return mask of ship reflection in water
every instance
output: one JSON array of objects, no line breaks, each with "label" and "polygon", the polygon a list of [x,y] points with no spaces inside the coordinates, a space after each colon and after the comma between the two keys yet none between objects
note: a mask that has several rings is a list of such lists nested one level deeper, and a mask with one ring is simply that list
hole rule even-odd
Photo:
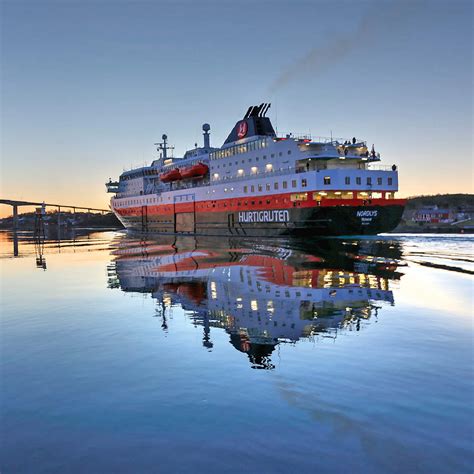
[{"label": "ship reflection in water", "polygon": [[185,237],[141,241],[128,238],[117,240],[113,261],[109,266],[109,288],[120,288],[126,292],[149,293],[157,302],[157,315],[162,319],[162,329],[168,330],[168,318],[174,306],[182,307],[195,325],[203,327],[202,345],[209,350],[213,348],[212,329],[224,330],[229,334],[230,342],[238,351],[247,354],[252,368],[273,369],[272,354],[278,344],[314,339],[318,336],[336,338],[340,331],[360,331],[369,319],[377,318],[379,310],[385,304],[394,305],[394,300],[390,287],[391,281],[399,279],[401,275],[397,270],[401,249],[397,242],[377,240],[321,240],[310,242],[283,240],[258,241]]}]

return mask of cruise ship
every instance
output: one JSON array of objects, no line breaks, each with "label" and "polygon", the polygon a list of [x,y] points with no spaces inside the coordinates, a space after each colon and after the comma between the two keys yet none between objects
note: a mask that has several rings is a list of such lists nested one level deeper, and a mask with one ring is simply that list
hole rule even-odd
[{"label": "cruise ship", "polygon": [[271,104],[263,103],[249,108],[242,119],[237,122],[220,148],[210,147],[210,124],[203,124],[203,147],[196,145],[181,157],[172,157],[166,134],[162,136],[162,142],[155,144],[160,156],[149,165],[124,172],[117,181],[108,180],[107,190],[113,194],[110,207],[125,227],[142,232],[207,235],[260,236],[295,235],[352,235],[375,234],[392,230],[399,224],[406,200],[395,198],[398,187],[397,165],[381,166],[379,153],[365,141],[354,138],[341,139],[301,136],[290,133],[279,137],[266,114]]}]

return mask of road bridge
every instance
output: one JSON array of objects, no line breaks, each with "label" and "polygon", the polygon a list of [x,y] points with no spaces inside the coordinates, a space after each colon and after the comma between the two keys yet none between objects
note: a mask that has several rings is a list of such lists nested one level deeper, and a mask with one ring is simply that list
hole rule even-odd
[{"label": "road bridge", "polygon": [[103,213],[110,212],[110,209],[104,209],[88,207],[81,206],[52,203],[29,201],[6,199],[0,199],[0,204],[8,205],[12,206],[13,210],[13,227],[15,231],[18,227],[18,207],[25,206],[40,206],[44,208],[50,207],[57,208],[58,212],[58,225],[60,225],[60,218],[61,208],[66,209],[72,209],[74,213],[78,210],[86,210],[89,212],[94,211]]}]

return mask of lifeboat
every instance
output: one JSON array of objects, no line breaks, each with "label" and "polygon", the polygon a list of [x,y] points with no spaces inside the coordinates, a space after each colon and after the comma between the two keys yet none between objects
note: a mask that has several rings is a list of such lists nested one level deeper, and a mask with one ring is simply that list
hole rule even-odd
[{"label": "lifeboat", "polygon": [[204,164],[199,162],[197,164],[187,168],[181,170],[180,172],[182,177],[186,179],[187,178],[192,178],[201,177],[205,176],[208,172],[208,166]]},{"label": "lifeboat", "polygon": [[178,168],[176,168],[164,173],[160,176],[160,180],[165,183],[175,181],[183,178],[182,177],[181,174]]}]

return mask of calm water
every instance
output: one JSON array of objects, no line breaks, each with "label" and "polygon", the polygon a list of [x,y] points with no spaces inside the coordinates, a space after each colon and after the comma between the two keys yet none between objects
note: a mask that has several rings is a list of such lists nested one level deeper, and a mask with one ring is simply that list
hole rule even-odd
[{"label": "calm water", "polygon": [[472,330],[473,236],[398,235],[363,239],[328,239],[310,242],[282,240],[241,241],[180,238],[142,239],[117,232],[94,233],[37,245],[27,234],[21,235],[16,258],[10,233],[0,233],[2,309],[1,344],[1,473],[55,473],[248,472],[252,473],[323,472],[444,472],[473,472],[473,335]]}]

